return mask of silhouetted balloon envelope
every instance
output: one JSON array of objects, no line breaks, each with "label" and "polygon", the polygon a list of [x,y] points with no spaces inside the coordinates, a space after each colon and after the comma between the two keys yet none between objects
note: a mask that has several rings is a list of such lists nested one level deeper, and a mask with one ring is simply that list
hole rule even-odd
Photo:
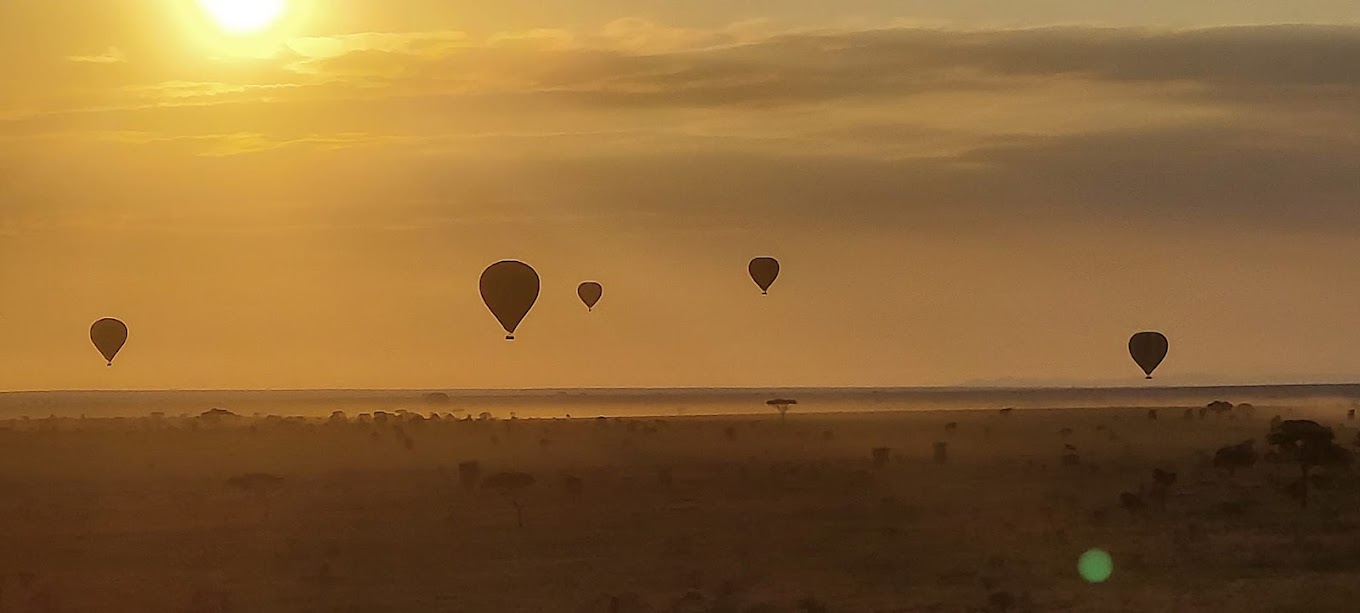
[{"label": "silhouetted balloon envelope", "polygon": [[597,282],[590,281],[579,284],[577,292],[579,297],[589,310],[593,311],[593,307],[598,303],[602,296],[602,286]]},{"label": "silhouetted balloon envelope", "polygon": [[90,337],[92,342],[111,367],[115,357],[124,345],[128,337],[128,328],[123,322],[112,318],[105,318],[97,321],[91,326]]},{"label": "silhouetted balloon envelope", "polygon": [[1169,346],[1167,338],[1162,333],[1151,331],[1135,333],[1129,340],[1129,350],[1133,359],[1145,373],[1147,379],[1152,379],[1152,373],[1157,368],[1167,355]]},{"label": "silhouetted balloon envelope", "polygon": [[761,289],[763,294],[768,294],[768,290],[778,277],[780,270],[779,262],[775,259],[771,257],[758,257],[750,261],[748,268],[751,277]]},{"label": "silhouetted balloon envelope", "polygon": [[493,264],[484,271],[480,278],[480,292],[485,304],[507,332],[506,340],[514,340],[514,331],[531,309],[536,301],[540,291],[540,278],[531,266],[519,261],[507,260]]}]

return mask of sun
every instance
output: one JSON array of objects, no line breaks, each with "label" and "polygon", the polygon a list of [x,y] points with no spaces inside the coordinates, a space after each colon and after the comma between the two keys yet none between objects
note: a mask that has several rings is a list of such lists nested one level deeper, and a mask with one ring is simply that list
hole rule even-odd
[{"label": "sun", "polygon": [[273,25],[283,14],[286,8],[286,0],[199,0],[205,11],[225,30],[234,34],[249,34],[259,32]]}]

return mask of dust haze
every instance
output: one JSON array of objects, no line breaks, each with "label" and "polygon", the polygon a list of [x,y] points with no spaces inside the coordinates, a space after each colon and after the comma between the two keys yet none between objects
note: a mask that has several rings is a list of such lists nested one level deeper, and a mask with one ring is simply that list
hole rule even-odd
[{"label": "dust haze", "polygon": [[[1357,439],[1354,385],[1242,388],[994,390],[750,390],[475,392],[209,392],[21,394],[0,395],[0,574],[0,611],[524,611],[609,612],[1040,611],[1347,610],[1357,597],[1360,479],[1340,465],[1319,463],[1309,475],[1308,506],[1301,506],[1299,450],[1271,435],[1305,419],[1330,428],[1340,448]],[[1077,560],[1090,549],[1109,553],[1114,570],[1098,584],[1083,578]],[[765,403],[794,401],[785,414]],[[1252,440],[1249,460],[1232,454]]]}]

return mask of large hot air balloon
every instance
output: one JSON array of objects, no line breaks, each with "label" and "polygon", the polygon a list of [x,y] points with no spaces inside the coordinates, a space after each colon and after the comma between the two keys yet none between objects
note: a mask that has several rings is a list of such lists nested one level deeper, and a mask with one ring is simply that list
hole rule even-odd
[{"label": "large hot air balloon", "polygon": [[1129,341],[1129,351],[1133,359],[1145,373],[1147,379],[1152,379],[1152,373],[1157,368],[1167,355],[1169,346],[1167,338],[1162,333],[1151,331],[1145,331],[1134,334]]},{"label": "large hot air balloon", "polygon": [[90,327],[90,337],[92,342],[110,366],[115,357],[124,345],[128,337],[128,328],[123,322],[112,318],[105,318],[97,321]]},{"label": "large hot air balloon", "polygon": [[579,297],[589,310],[593,310],[593,307],[598,303],[602,296],[602,287],[600,283],[592,281],[582,282],[578,287],[577,292]]},{"label": "large hot air balloon", "polygon": [[780,270],[780,266],[777,260],[771,257],[758,257],[750,261],[748,268],[751,277],[761,289],[763,294],[767,294],[770,287],[778,277]]},{"label": "large hot air balloon", "polygon": [[540,278],[531,266],[519,261],[505,260],[494,264],[487,268],[480,277],[480,292],[485,304],[507,332],[506,340],[514,340],[514,331],[536,302],[540,289]]}]

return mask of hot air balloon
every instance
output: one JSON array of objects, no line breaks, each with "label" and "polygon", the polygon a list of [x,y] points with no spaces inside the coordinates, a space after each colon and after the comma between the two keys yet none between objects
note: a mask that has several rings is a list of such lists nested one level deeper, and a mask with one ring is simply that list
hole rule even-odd
[{"label": "hot air balloon", "polygon": [[480,277],[480,292],[485,304],[507,332],[506,340],[514,340],[514,331],[534,305],[540,290],[540,280],[533,268],[523,262],[512,260],[505,260],[494,264],[487,268]]},{"label": "hot air balloon", "polygon": [[1133,359],[1145,373],[1147,379],[1152,379],[1152,373],[1157,368],[1167,355],[1169,346],[1167,338],[1162,333],[1151,331],[1145,331],[1134,334],[1129,341],[1129,351]]},{"label": "hot air balloon", "polygon": [[580,299],[589,309],[593,311],[593,307],[598,303],[602,296],[602,286],[597,282],[589,281],[581,283],[578,287],[577,292]]},{"label": "hot air balloon", "polygon": [[97,321],[90,327],[90,338],[94,345],[105,359],[110,367],[115,357],[124,345],[128,337],[128,328],[123,322],[112,318],[105,318]]},{"label": "hot air balloon", "polygon": [[780,270],[780,266],[777,260],[771,257],[758,257],[750,261],[748,268],[751,277],[761,289],[763,294],[767,294],[770,287],[778,277]]}]

